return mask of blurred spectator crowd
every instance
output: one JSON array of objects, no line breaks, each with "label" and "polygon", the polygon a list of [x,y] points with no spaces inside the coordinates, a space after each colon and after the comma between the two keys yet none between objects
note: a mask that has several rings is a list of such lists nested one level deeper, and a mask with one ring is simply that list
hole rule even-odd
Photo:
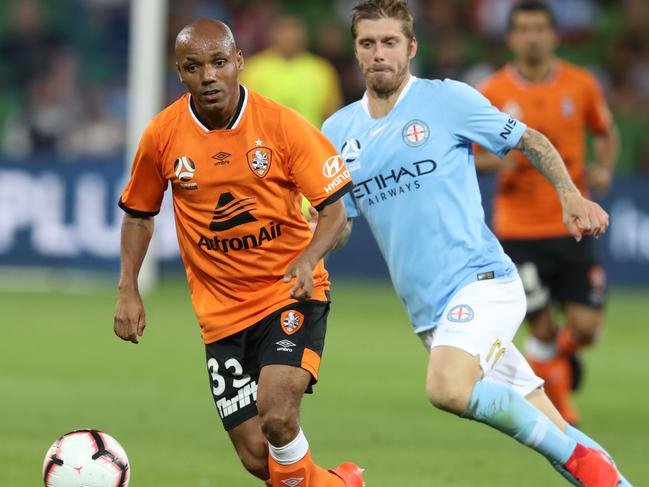
[{"label": "blurred spectator crowd", "polygon": [[[122,156],[125,137],[127,60],[129,36],[129,0],[5,0],[0,7],[0,156],[34,161],[54,158],[61,161],[92,157],[113,160]],[[304,64],[312,65],[315,72],[327,72],[327,67],[313,65],[321,60],[333,69],[336,95],[322,100],[322,114],[311,119],[316,123],[337,107],[331,105],[355,101],[363,94],[363,84],[354,59],[349,28],[352,0],[169,0],[167,102],[184,92],[175,75],[172,50],[176,32],[195,17],[221,18],[232,27],[240,48],[249,59],[275,43],[274,55],[290,57],[302,54]],[[600,79],[623,137],[619,171],[649,174],[649,0],[549,0],[557,13],[562,39],[559,56],[590,68]],[[419,76],[433,78],[451,77],[475,85],[510,59],[503,42],[509,9],[516,0],[410,0],[420,48],[413,71]],[[287,86],[286,92],[296,91]]]}]

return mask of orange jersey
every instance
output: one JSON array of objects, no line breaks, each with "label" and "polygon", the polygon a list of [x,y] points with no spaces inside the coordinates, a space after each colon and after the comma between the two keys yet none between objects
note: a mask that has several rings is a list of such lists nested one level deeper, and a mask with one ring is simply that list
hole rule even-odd
[{"label": "orange jersey", "polygon": [[[481,91],[496,107],[546,135],[561,155],[573,180],[582,193],[586,195],[585,178],[585,137],[587,128],[598,134],[604,133],[611,125],[611,116],[598,84],[593,75],[586,70],[565,62],[558,61],[552,74],[544,82],[532,83],[521,78],[513,66],[508,65],[499,70],[480,87]],[[497,194],[494,203],[494,230],[499,237],[505,239],[532,239],[566,236],[570,235],[563,224],[561,206],[555,191],[550,184],[529,162],[522,154],[516,152],[516,168],[511,171],[504,171],[499,174]]]},{"label": "orange jersey", "polygon": [[[335,148],[320,132],[294,111],[241,87],[241,98],[237,112],[230,128],[210,131],[199,121],[190,105],[190,95],[186,94],[155,117],[145,129],[132,168],[130,179],[120,199],[120,207],[134,216],[153,216],[159,211],[164,192],[171,181],[177,235],[195,310],[205,343],[211,343],[248,327],[272,312],[295,301],[289,295],[293,282],[284,283],[282,279],[288,266],[309,244],[312,234],[301,212],[301,199],[303,193],[317,209],[334,201],[351,188],[351,178]],[[327,300],[326,292],[329,288],[328,275],[321,260],[314,270],[313,300]]]}]

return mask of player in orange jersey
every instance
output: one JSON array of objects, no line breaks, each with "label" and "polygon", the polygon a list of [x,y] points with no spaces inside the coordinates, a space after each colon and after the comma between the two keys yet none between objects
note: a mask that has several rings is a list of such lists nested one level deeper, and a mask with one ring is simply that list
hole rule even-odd
[{"label": "player in orange jersey", "polygon": [[[526,290],[531,334],[525,346],[528,357],[536,373],[544,379],[546,391],[566,420],[574,424],[579,419],[570,399],[571,390],[577,387],[581,375],[577,353],[580,348],[595,343],[602,329],[606,286],[604,270],[598,265],[591,236],[577,242],[569,236],[562,220],[561,205],[551,186],[533,167],[522,154],[511,152],[503,161],[481,149],[477,149],[476,164],[480,170],[499,170],[498,188],[494,204],[494,228],[507,254],[516,262]],[[514,53],[514,61],[501,69],[481,86],[481,91],[497,107],[546,135],[559,151],[573,180],[585,196],[589,185],[598,194],[604,193],[610,185],[618,149],[618,139],[608,108],[595,78],[586,70],[555,58],[558,39],[553,13],[542,1],[527,0],[514,7],[510,15],[508,44]],[[586,166],[585,161],[587,129],[594,134],[597,163]],[[564,327],[555,326],[549,304],[552,299],[561,304],[564,316]]]},{"label": "player in orange jersey", "polygon": [[[182,29],[176,40],[175,51],[178,76],[189,92],[157,115],[145,129],[132,167],[131,176],[118,204],[126,213],[122,227],[121,274],[113,329],[120,338],[137,343],[145,328],[145,314],[136,279],[153,231],[153,217],[158,213],[165,188],[171,183],[178,240],[205,347],[211,390],[221,419],[246,470],[272,486],[361,487],[362,471],[348,462],[329,472],[319,467],[311,460],[309,445],[297,419],[302,396],[317,380],[329,309],[329,280],[321,258],[331,249],[345,223],[345,209],[340,199],[351,187],[350,175],[334,148],[322,134],[298,114],[241,86],[238,79],[244,60],[227,25],[215,20],[198,20]],[[300,212],[301,194],[306,195],[320,215],[313,234]]]}]

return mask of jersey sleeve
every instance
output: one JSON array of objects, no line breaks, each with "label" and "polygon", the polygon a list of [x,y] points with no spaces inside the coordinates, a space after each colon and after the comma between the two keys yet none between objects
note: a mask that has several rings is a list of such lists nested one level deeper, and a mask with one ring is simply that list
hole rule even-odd
[{"label": "jersey sleeve", "polygon": [[467,144],[478,144],[502,158],[517,144],[527,128],[525,124],[500,111],[491,104],[488,99],[476,90],[465,83],[445,79],[444,84],[446,88],[443,101],[446,106],[445,115],[448,129],[452,136],[462,143]]},{"label": "jersey sleeve", "polygon": [[355,218],[359,216],[359,211],[357,205],[356,200],[351,192],[347,192],[343,197],[343,202],[346,210],[347,218]]},{"label": "jersey sleeve", "polygon": [[594,133],[601,134],[605,133],[609,128],[612,122],[612,117],[609,109],[601,89],[596,79],[589,74],[586,86],[586,121],[588,126]]},{"label": "jersey sleeve", "polygon": [[283,112],[283,120],[284,132],[289,152],[288,159],[288,168],[290,177],[296,184],[298,188],[318,211],[328,205],[339,199],[352,189],[351,176],[342,159],[330,141],[321,132],[305,119],[289,108]]},{"label": "jersey sleeve", "polygon": [[150,122],[143,134],[131,168],[130,178],[119,200],[119,206],[130,215],[138,217],[147,217],[157,215],[160,209],[164,193],[167,187],[167,181],[162,175],[158,150],[156,142],[154,124]]}]

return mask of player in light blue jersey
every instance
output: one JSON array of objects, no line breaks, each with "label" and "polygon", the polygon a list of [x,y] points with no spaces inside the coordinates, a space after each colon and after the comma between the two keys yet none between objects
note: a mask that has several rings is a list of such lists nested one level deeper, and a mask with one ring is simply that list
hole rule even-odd
[{"label": "player in light blue jersey", "polygon": [[471,145],[477,143],[503,158],[511,149],[519,149],[554,186],[561,201],[566,225],[576,240],[583,234],[599,235],[608,227],[608,215],[595,203],[583,198],[573,183],[558,153],[544,136],[494,108],[481,94],[461,82],[418,79],[410,74],[410,63],[418,48],[406,2],[395,0],[366,0],[355,7],[352,23],[355,53],[368,88],[363,99],[340,110],[325,122],[323,130],[341,152],[354,183],[353,194],[345,201],[350,219],[342,246],[351,231],[351,219],[361,214],[366,218],[387,263],[395,289],[405,306],[415,331],[430,351],[427,381],[428,398],[436,407],[492,426],[545,456],[566,479],[581,487],[613,487],[628,484],[599,445],[578,430],[566,424],[543,391],[543,383],[511,342],[526,313],[525,295],[515,268],[485,223]]}]

